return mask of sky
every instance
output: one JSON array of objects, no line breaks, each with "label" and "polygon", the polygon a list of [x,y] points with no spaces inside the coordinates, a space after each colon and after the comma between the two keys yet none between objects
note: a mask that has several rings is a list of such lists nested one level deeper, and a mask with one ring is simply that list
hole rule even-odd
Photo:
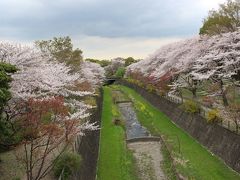
[{"label": "sky", "polygon": [[188,38],[197,35],[202,24],[203,18],[207,16],[209,10],[217,8],[219,3],[223,3],[225,0],[0,0],[0,40],[16,41],[22,43],[29,43],[36,40],[49,39],[60,36],[70,36],[74,44],[74,47],[83,50],[83,54],[85,58],[109,59],[117,57],[125,57],[144,58],[166,44]]}]

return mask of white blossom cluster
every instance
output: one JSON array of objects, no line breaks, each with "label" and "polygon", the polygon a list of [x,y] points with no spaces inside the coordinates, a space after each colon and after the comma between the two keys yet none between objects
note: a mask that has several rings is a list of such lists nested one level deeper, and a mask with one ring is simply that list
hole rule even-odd
[{"label": "white blossom cluster", "polygon": [[210,37],[204,36],[194,37],[194,38],[182,41],[165,46],[158,50],[147,58],[137,63],[130,65],[127,70],[127,73],[137,71],[141,73],[145,76],[152,76],[157,80],[167,72],[172,71],[176,73],[189,72],[197,79],[201,80],[216,76],[225,78],[229,78],[239,70],[240,66],[239,60],[240,58],[240,31],[230,33],[226,33],[221,35]]},{"label": "white blossom cluster", "polygon": [[204,51],[204,42],[203,44],[199,37],[194,38],[167,45],[158,50],[154,53],[145,59],[136,63],[133,64],[128,67],[127,72],[131,70],[132,71],[136,71],[136,70],[142,73],[143,75],[148,76],[152,76],[158,78],[165,74],[165,73],[174,69],[177,69],[183,71],[187,69],[189,65],[191,65],[194,60],[201,56],[201,55]]},{"label": "white blossom cluster", "polygon": [[87,105],[84,103],[83,102],[72,99],[67,103],[68,106],[74,110],[76,110],[73,113],[69,114],[69,119],[82,119],[90,116],[90,113],[88,113],[88,110],[94,107],[91,107],[93,106]]},{"label": "white blossom cluster", "polygon": [[124,67],[125,62],[123,58],[119,57],[112,59],[110,64],[109,65],[105,67],[105,70],[108,76],[109,74],[110,76],[115,74],[118,69],[118,68],[123,67]]},{"label": "white blossom cluster", "polygon": [[192,68],[191,76],[192,74],[196,79],[200,80],[203,80],[211,78],[216,80],[220,79],[222,80],[227,79],[231,80],[232,76],[237,74],[237,73],[240,69],[240,32],[233,32],[235,33],[230,33],[222,34],[222,36],[221,37],[217,36],[212,37],[210,42],[211,44],[206,51],[205,55],[197,59]]},{"label": "white blossom cluster", "polygon": [[[19,70],[12,75],[11,91],[14,98],[26,100],[29,98],[44,98],[61,95],[61,96],[68,97],[72,95],[75,96],[80,96],[93,95],[94,92],[89,92],[76,90],[72,90],[71,87],[73,87],[80,82],[86,80],[95,88],[103,81],[104,77],[104,69],[100,65],[92,63],[86,62],[81,63],[81,71],[74,73],[70,73],[71,70],[66,64],[57,62],[51,55],[43,53],[34,46],[25,46],[20,44],[5,42],[0,42],[0,61],[9,63],[15,65]],[[67,103],[68,106],[73,107],[74,111],[69,115],[69,119],[82,119],[87,117],[91,114],[87,111],[93,107],[87,105],[80,101],[73,100],[69,99]],[[78,127],[82,130],[84,129],[95,130],[96,128],[94,124],[84,123]]]},{"label": "white blossom cluster", "polygon": [[78,127],[78,129],[79,135],[83,136],[86,134],[84,133],[87,129],[87,131],[94,131],[99,129],[99,127],[96,122],[92,123],[91,123],[88,121],[84,123]]},{"label": "white blossom cluster", "polygon": [[105,77],[105,72],[104,68],[102,68],[99,64],[86,61],[81,64],[81,69],[82,81],[87,81],[89,82],[95,87],[101,84],[103,81]]},{"label": "white blossom cluster", "polygon": [[70,68],[65,65],[65,64],[54,61],[49,55],[43,54],[34,47],[24,46],[18,44],[4,43],[0,43],[0,57],[1,61],[16,65],[19,70],[18,72],[12,75],[13,80],[11,84],[11,90],[14,97],[19,98],[37,97],[51,94],[53,95],[58,94],[59,91],[70,85],[73,85],[76,80],[80,78],[80,74],[69,74]]}]

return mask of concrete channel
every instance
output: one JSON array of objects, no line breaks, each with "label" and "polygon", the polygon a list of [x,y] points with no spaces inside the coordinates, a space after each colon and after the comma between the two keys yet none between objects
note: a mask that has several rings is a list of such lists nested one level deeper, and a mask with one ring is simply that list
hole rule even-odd
[{"label": "concrete channel", "polygon": [[[163,158],[161,151],[161,146],[162,146],[161,142],[160,137],[156,137],[152,136],[148,130],[144,127],[139,122],[133,105],[131,101],[124,96],[121,91],[114,91],[116,100],[115,103],[116,103],[125,122],[126,126],[126,135],[127,139],[126,141],[129,149],[132,150],[134,156],[136,160],[137,169],[138,169],[139,178],[142,180],[150,179],[155,180],[163,180],[167,179],[163,171],[161,166]],[[120,96],[121,98],[117,97]]]}]

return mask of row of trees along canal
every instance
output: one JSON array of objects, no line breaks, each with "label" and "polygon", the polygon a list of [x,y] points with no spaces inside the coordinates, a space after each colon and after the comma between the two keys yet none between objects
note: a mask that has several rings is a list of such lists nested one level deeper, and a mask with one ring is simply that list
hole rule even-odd
[{"label": "row of trees along canal", "polygon": [[[18,44],[1,42],[0,46],[0,147],[1,151],[10,151],[14,149],[17,151],[17,163],[24,165],[12,170],[17,172],[22,166],[25,172],[18,173],[16,178],[20,178],[25,177],[29,180],[38,180],[48,176],[52,169],[55,168],[55,172],[58,177],[64,168],[64,177],[71,175],[72,171],[79,167],[81,157],[77,154],[72,153],[72,144],[77,136],[82,136],[86,130],[95,130],[99,128],[85,119],[90,115],[88,111],[95,105],[87,103],[86,98],[95,94],[97,88],[104,79],[104,70],[100,65],[89,62],[83,62],[82,53],[81,49],[73,49],[70,37],[61,37],[50,40],[36,41],[34,46],[25,46]],[[3,172],[3,178],[7,179],[12,178],[6,175],[11,176],[11,167],[8,172]],[[5,161],[1,161],[0,164],[3,169]]]}]

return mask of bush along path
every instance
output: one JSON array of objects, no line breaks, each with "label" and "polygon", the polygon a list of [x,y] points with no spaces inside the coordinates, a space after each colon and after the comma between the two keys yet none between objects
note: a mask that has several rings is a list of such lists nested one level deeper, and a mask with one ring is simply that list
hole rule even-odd
[{"label": "bush along path", "polygon": [[104,95],[102,119],[100,142],[100,149],[98,165],[97,178],[103,180],[108,179],[125,180],[139,179],[144,180],[148,179],[151,180],[176,179],[170,161],[169,154],[164,151],[165,147],[161,145],[160,138],[151,136],[151,135],[147,129],[141,126],[137,119],[134,107],[128,97],[120,91],[115,88],[117,86],[104,87]]},{"label": "bush along path", "polygon": [[[240,175],[225,165],[222,160],[219,159],[204,148],[200,144],[181,129],[171,122],[171,120],[164,114],[154,107],[142,97],[133,90],[124,86],[118,86],[118,88],[130,97],[135,107],[138,119],[143,126],[147,128],[152,135],[159,136],[163,137],[165,143],[170,151],[171,157],[173,160],[179,177],[183,179],[196,179],[203,180],[201,179],[225,180],[227,179],[236,180],[240,179]],[[167,150],[162,150],[163,154],[165,154]]]}]

